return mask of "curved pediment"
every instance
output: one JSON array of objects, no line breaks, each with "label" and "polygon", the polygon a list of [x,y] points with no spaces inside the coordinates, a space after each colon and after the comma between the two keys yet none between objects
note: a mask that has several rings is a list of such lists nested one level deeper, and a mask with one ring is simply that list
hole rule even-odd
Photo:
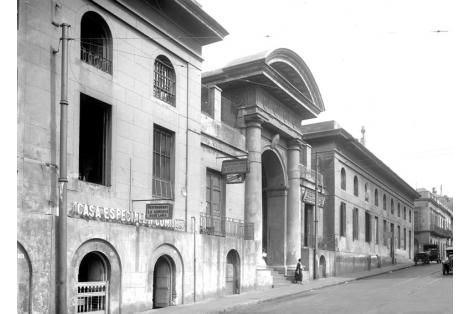
[{"label": "curved pediment", "polygon": [[284,48],[280,48],[272,50],[265,51],[231,61],[223,68],[203,73],[203,84],[214,84],[224,89],[229,86],[233,86],[250,83],[257,84],[268,88],[270,93],[276,97],[283,103],[306,118],[307,119],[316,117],[321,112],[325,110],[320,92],[312,74],[305,62],[294,51]]}]

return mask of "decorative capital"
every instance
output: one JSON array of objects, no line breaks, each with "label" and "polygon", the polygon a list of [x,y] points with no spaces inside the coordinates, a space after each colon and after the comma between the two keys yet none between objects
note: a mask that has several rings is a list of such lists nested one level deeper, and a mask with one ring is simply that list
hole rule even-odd
[{"label": "decorative capital", "polygon": [[300,148],[303,144],[303,141],[301,139],[297,138],[293,138],[288,141],[288,149],[291,150],[300,150]]},{"label": "decorative capital", "polygon": [[254,114],[249,114],[244,116],[245,122],[246,127],[256,127],[261,128],[263,123],[267,121],[267,119],[260,114],[258,113],[252,113]]}]

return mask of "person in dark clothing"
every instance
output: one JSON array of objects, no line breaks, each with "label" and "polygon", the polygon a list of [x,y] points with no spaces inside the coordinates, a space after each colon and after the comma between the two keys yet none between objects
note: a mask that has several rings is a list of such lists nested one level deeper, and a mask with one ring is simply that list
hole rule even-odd
[{"label": "person in dark clothing", "polygon": [[301,263],[301,259],[299,259],[297,265],[295,272],[295,283],[298,283],[303,284],[302,281],[303,280],[302,269],[303,267]]}]

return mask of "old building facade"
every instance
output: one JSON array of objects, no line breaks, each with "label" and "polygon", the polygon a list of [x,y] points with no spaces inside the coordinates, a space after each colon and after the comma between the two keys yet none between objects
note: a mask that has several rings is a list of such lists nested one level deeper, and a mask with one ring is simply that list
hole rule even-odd
[{"label": "old building facade", "polygon": [[382,162],[360,142],[354,138],[334,121],[327,121],[303,126],[304,139],[312,148],[312,159],[317,154],[319,167],[324,177],[326,198],[322,220],[323,228],[319,241],[325,250],[326,269],[327,275],[339,275],[350,272],[369,270],[374,267],[399,262],[409,262],[412,258],[414,240],[413,211],[413,201],[420,195]]},{"label": "old building facade", "polygon": [[440,253],[442,259],[444,259],[446,248],[453,245],[453,201],[451,197],[440,195],[437,194],[435,190],[429,191],[423,188],[416,190],[420,193],[420,198],[414,201],[414,206],[415,218],[414,222],[415,226],[415,251],[423,251],[423,245],[430,244],[434,244],[438,245]]},{"label": "old building facade", "polygon": [[[222,39],[228,32],[192,1],[141,1],[131,0],[53,1],[44,0],[32,2],[19,1],[18,46],[18,201],[17,218],[18,312],[56,312],[58,255],[59,151],[61,51],[57,51],[60,41],[62,23],[69,23],[67,148],[67,205],[66,266],[67,309],[69,313],[105,312],[110,313],[133,313],[149,309],[188,303],[210,297],[272,285],[277,276],[288,279],[301,256],[312,270],[313,208],[317,202],[320,216],[323,177],[311,170],[310,146],[302,140],[301,119],[316,117],[324,108],[318,88],[308,67],[296,53],[287,49],[276,49],[232,62],[227,67],[204,74],[201,85],[201,47]],[[223,160],[237,160],[248,165],[247,172],[227,176],[222,169]]]}]

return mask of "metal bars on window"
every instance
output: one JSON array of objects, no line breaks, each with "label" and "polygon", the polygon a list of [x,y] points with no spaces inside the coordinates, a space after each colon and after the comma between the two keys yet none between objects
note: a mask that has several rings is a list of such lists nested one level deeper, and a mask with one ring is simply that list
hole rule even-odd
[{"label": "metal bars on window", "polygon": [[77,283],[77,302],[76,313],[90,313],[103,314],[107,313],[106,308],[107,300],[108,282],[104,281],[105,282],[81,282]]},{"label": "metal bars on window", "polygon": [[173,199],[172,172],[172,163],[173,141],[174,137],[172,133],[163,130],[154,125],[153,150],[153,164],[152,187],[152,194],[154,198],[163,199]]},{"label": "metal bars on window", "polygon": [[160,56],[156,58],[154,65],[154,96],[159,99],[171,105],[175,106],[175,94],[176,78],[174,69],[169,60],[166,57]]}]

